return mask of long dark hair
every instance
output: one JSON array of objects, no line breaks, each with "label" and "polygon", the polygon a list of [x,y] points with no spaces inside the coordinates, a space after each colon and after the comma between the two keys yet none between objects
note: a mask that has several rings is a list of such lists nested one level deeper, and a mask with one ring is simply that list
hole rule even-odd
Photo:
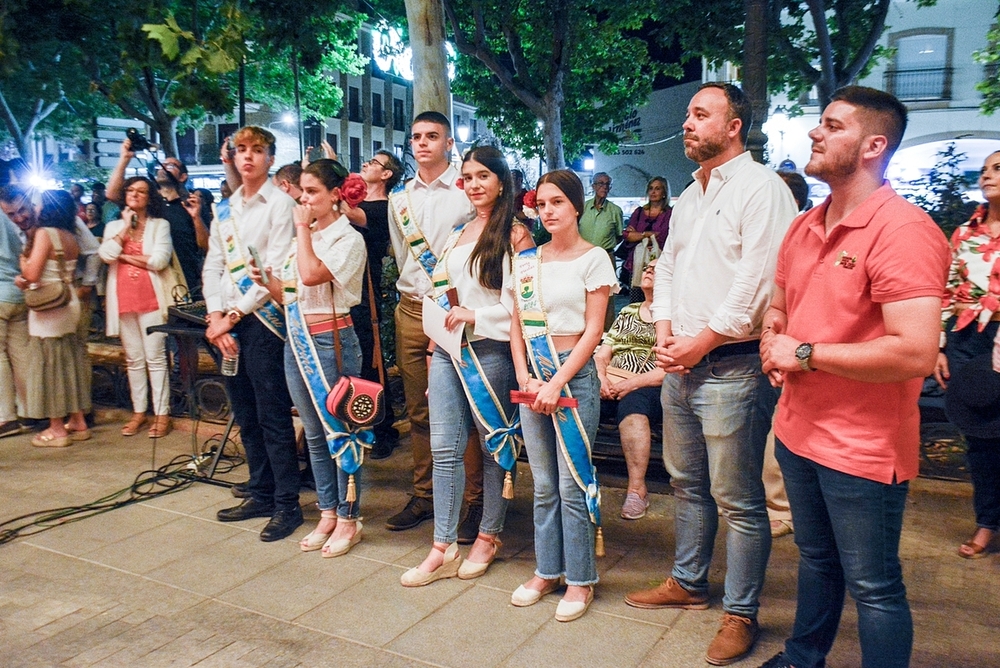
[{"label": "long dark hair", "polygon": [[41,198],[42,205],[38,217],[38,227],[49,227],[75,233],[75,221],[77,209],[75,201],[69,192],[61,190],[47,190],[42,193]]},{"label": "long dark hair", "polygon": [[148,178],[143,176],[136,176],[128,178],[124,183],[122,191],[123,196],[129,187],[135,183],[140,182],[146,183],[149,191],[146,210],[146,216],[153,218],[163,218],[165,214],[165,201],[159,191],[158,187],[155,182]]},{"label": "long dark hair", "polygon": [[501,187],[500,193],[486,224],[470,255],[470,266],[475,268],[480,283],[487,289],[498,290],[502,288],[504,262],[510,251],[512,229],[515,211],[515,194],[510,170],[505,158],[501,152],[492,146],[485,145],[470,150],[463,159],[463,165],[473,160],[481,164],[498,177]]},{"label": "long dark hair", "polygon": [[560,169],[547,172],[540,177],[536,186],[536,190],[541,185],[547,183],[554,185],[568,198],[575,208],[578,224],[583,214],[585,202],[583,185],[579,178],[573,171],[566,169]]}]

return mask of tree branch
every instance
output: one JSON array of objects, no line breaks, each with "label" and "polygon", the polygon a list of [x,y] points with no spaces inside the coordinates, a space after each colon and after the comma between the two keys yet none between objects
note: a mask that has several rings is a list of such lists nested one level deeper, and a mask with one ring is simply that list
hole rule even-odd
[{"label": "tree branch", "polygon": [[507,49],[511,56],[514,70],[514,75],[520,80],[525,83],[530,81],[530,68],[525,57],[522,44],[518,34],[509,21],[502,24],[502,30],[506,40],[507,45]]},{"label": "tree branch", "polygon": [[20,151],[24,145],[24,134],[21,130],[18,122],[8,103],[1,87],[0,88],[0,113],[9,132],[14,139]]},{"label": "tree branch", "polygon": [[24,137],[30,137],[37,125],[54,112],[58,107],[61,101],[59,100],[50,103],[43,108],[44,101],[39,99],[36,104],[32,118],[25,130]]},{"label": "tree branch", "polygon": [[128,116],[137,120],[141,120],[148,125],[155,126],[155,120],[149,115],[140,111],[134,103],[126,98],[113,96],[107,84],[102,81],[92,79],[92,82],[97,89],[104,97],[117,106]]},{"label": "tree branch", "polygon": [[877,13],[871,24],[871,28],[863,46],[855,55],[850,64],[843,69],[844,79],[842,84],[838,81],[838,85],[846,85],[855,79],[871,57],[885,28],[885,22],[890,4],[889,0],[880,0],[877,9]]},{"label": "tree branch", "polygon": [[833,75],[835,65],[833,56],[831,39],[826,21],[826,10],[824,0],[806,0],[813,21],[820,57],[820,70],[823,75],[828,77]]},{"label": "tree branch", "polygon": [[782,6],[781,0],[770,0],[771,10],[769,32],[777,40],[778,46],[784,56],[790,60],[795,68],[811,83],[815,83],[821,75],[791,42],[783,29],[780,18]]}]

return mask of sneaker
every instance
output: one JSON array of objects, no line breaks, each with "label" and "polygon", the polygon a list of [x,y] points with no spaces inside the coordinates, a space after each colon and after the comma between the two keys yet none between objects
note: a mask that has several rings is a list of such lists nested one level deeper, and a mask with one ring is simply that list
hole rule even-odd
[{"label": "sneaker", "polygon": [[644,517],[649,506],[648,500],[641,497],[636,493],[630,491],[627,495],[621,511],[621,518],[628,520],[637,520]]},{"label": "sneaker", "polygon": [[469,545],[475,542],[478,535],[483,513],[483,506],[480,504],[470,504],[465,515],[458,528],[458,536],[457,541],[459,545]]},{"label": "sneaker", "polygon": [[794,667],[783,652],[780,652],[772,657],[758,668],[794,668]]},{"label": "sneaker", "polygon": [[7,422],[0,425],[0,438],[24,433],[27,429],[23,427],[19,421],[15,419]]},{"label": "sneaker", "polygon": [[684,589],[674,578],[670,577],[656,588],[629,593],[625,598],[625,602],[632,607],[647,609],[674,608],[694,610],[703,610],[709,607],[707,594],[695,594]]},{"label": "sneaker", "polygon": [[392,531],[401,531],[416,527],[425,520],[432,519],[434,515],[433,504],[433,499],[413,496],[402,511],[389,518],[386,523],[386,529]]},{"label": "sneaker", "polygon": [[707,650],[705,659],[709,664],[720,666],[731,664],[741,659],[751,651],[759,634],[758,622],[754,619],[728,613],[724,613],[720,629]]}]

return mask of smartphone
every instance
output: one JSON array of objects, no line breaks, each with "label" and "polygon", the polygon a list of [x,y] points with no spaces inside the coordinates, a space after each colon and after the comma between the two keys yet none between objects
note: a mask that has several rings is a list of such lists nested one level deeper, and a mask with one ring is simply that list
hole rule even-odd
[{"label": "smartphone", "polygon": [[253,258],[255,264],[261,271],[262,283],[266,286],[269,282],[269,275],[266,273],[264,264],[255,246],[249,244],[248,250]]}]

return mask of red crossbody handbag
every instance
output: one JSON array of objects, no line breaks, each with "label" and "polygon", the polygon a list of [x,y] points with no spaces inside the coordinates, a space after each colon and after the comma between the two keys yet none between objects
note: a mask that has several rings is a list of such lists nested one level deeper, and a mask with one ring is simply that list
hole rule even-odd
[{"label": "red crossbody handbag", "polygon": [[[385,379],[382,356],[379,325],[375,304],[375,294],[370,269],[366,267],[367,282],[369,290],[369,301],[374,343],[372,362],[379,372],[380,382],[342,374],[330,390],[326,400],[327,410],[333,415],[346,423],[353,429],[364,429],[371,428],[380,423],[385,417]],[[335,351],[338,369],[343,369],[339,330],[334,326]],[[333,289],[333,282],[331,282],[331,297]],[[334,308],[334,318],[336,321],[336,313]]]}]

